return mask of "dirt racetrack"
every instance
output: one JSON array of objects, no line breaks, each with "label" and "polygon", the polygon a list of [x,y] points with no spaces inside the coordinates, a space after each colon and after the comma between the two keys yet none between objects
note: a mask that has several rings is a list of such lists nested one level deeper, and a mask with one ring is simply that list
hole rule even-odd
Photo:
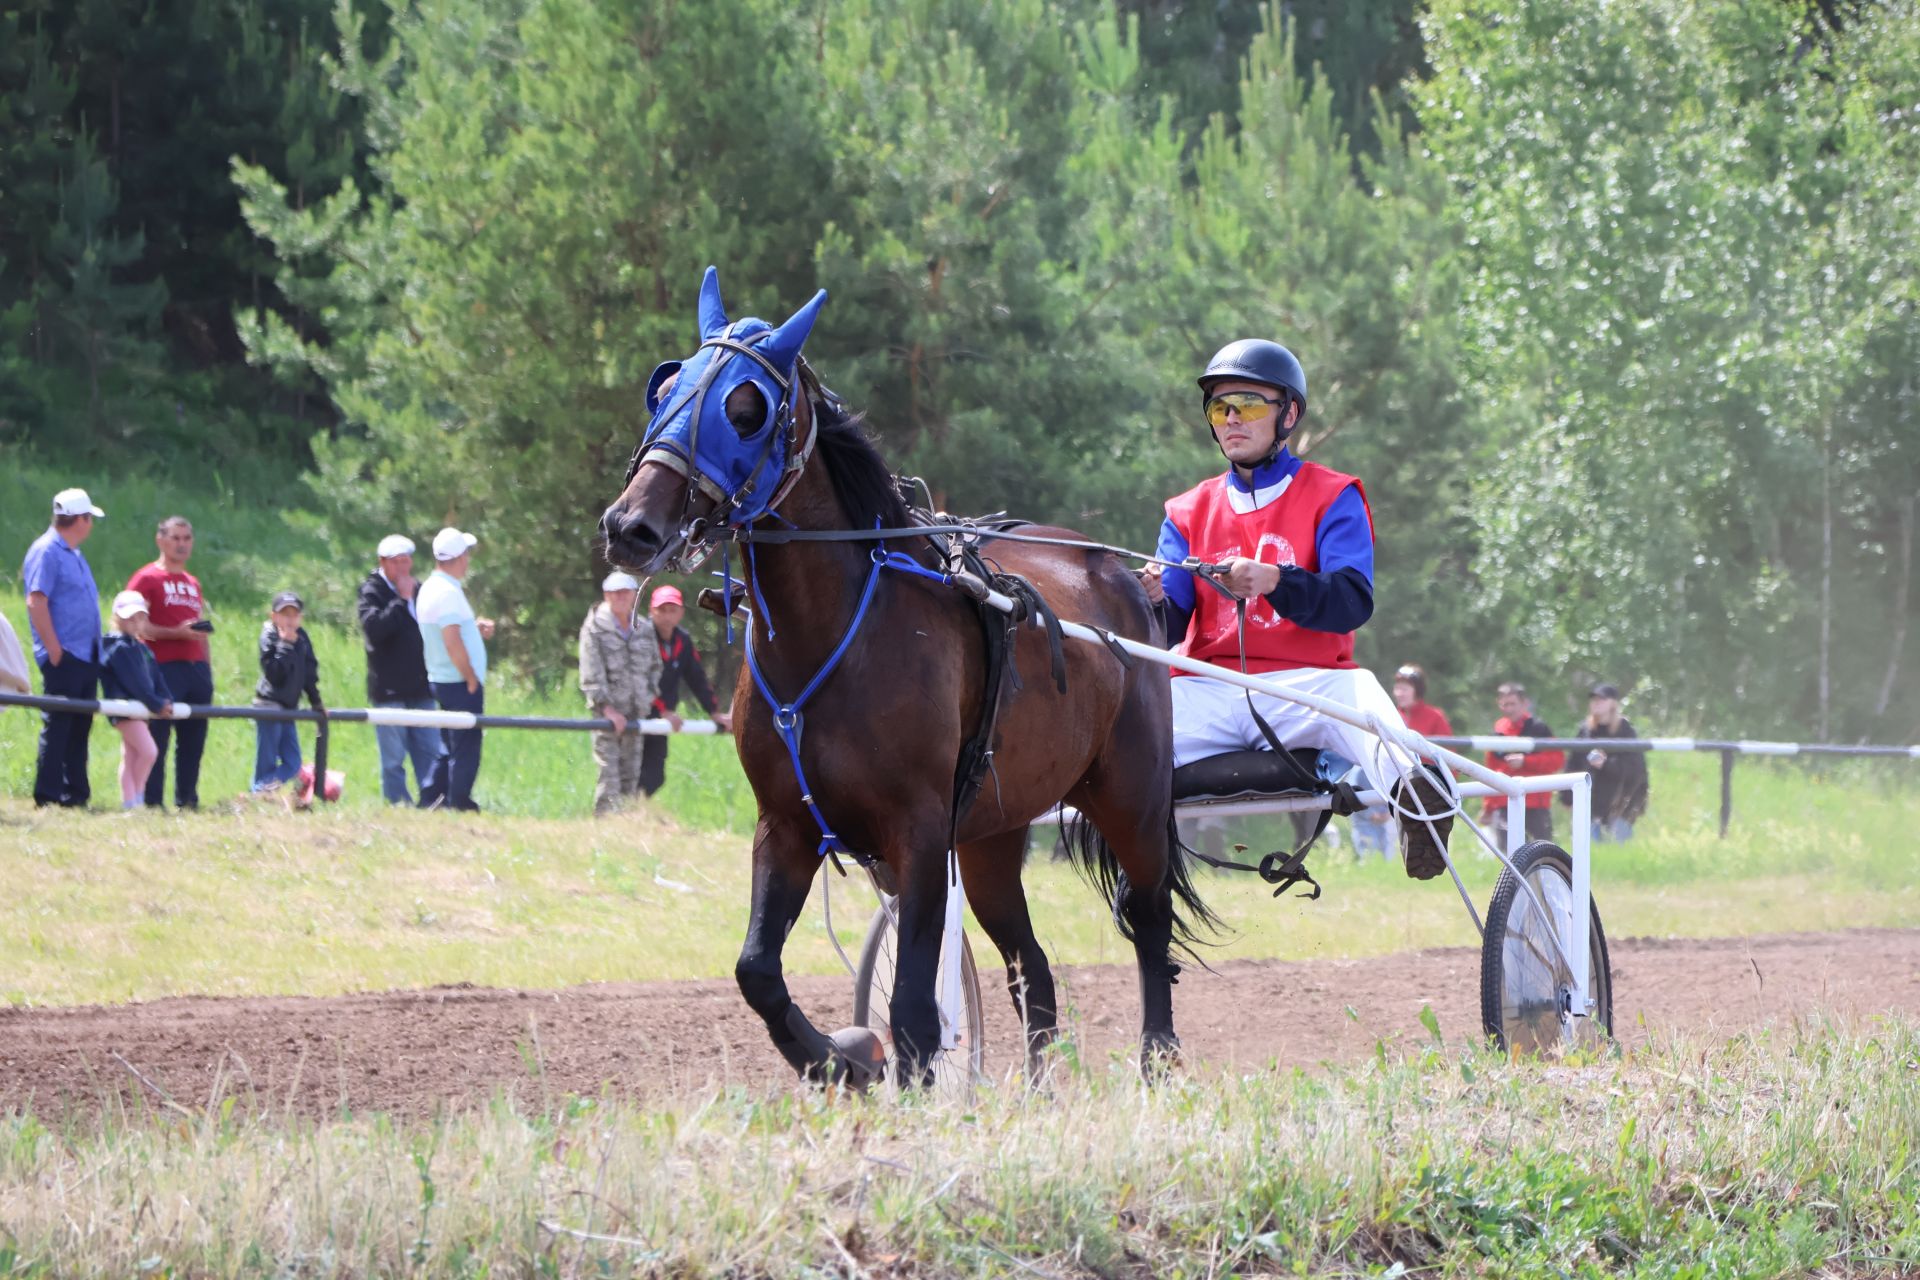
[{"label": "dirt racetrack", "polygon": [[[550,992],[449,988],[330,998],[185,998],[122,1006],[0,1011],[0,1108],[32,1107],[43,1116],[94,1109],[116,1096],[132,1107],[200,1106],[227,1093],[314,1116],[373,1110],[412,1116],[512,1093],[531,1106],[568,1094],[661,1095],[724,1080],[758,1088],[781,1087],[792,1078],[729,980],[645,984],[606,984]],[[1223,961],[1214,973],[1188,971],[1176,991],[1176,1018],[1190,1064],[1201,1070],[1353,1062],[1373,1053],[1375,1043],[1424,1044],[1419,1009],[1430,1002],[1450,1042],[1477,1031],[1478,948],[1448,948],[1371,959],[1299,962]],[[1719,1033],[1824,1012],[1920,1016],[1920,930],[1863,930],[1736,939],[1616,941],[1612,952],[1619,1034],[1630,1044],[1668,1033]],[[1130,1050],[1140,1014],[1133,970],[1104,966],[1061,970],[1063,998],[1083,1048],[1093,1057]],[[1015,1065],[1016,1024],[997,969],[984,965],[989,1068],[999,1074]],[[850,1021],[851,980],[807,977],[793,983],[797,1000],[825,1030]]]}]

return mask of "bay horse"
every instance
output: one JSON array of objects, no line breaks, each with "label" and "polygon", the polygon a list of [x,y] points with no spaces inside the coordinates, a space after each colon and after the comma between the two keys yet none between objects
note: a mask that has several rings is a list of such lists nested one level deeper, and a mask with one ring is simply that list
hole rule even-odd
[{"label": "bay horse", "polygon": [[[750,922],[735,970],[738,986],[786,1060],[808,1080],[856,1079],[861,1073],[794,1003],[782,972],[782,948],[827,854],[843,851],[882,863],[875,873],[898,893],[898,963],[889,1013],[899,1083],[927,1081],[940,1041],[935,985],[952,842],[968,904],[1007,965],[1008,989],[1024,1018],[1030,1076],[1057,1030],[1056,986],[1032,925],[1020,878],[1030,823],[1058,802],[1072,803],[1097,830],[1069,843],[1136,952],[1142,998],[1142,1070],[1178,1052],[1170,993],[1179,969],[1170,950],[1212,919],[1194,889],[1172,819],[1171,702],[1167,670],[1094,645],[1066,643],[1064,691],[1048,674],[1057,655],[1038,626],[1022,626],[1011,656],[1023,677],[1004,691],[982,787],[955,827],[956,761],[986,708],[986,636],[977,606],[952,587],[901,567],[938,563],[925,537],[888,539],[746,542],[748,658],[731,700],[738,755],[757,802]],[[656,369],[647,388],[648,428],[600,527],[610,561],[644,575],[691,563],[715,542],[754,528],[857,533],[909,524],[899,484],[855,417],[813,377],[800,352],[827,296],[823,290],[782,325],[726,318],[715,269],[708,268],[699,291],[697,352]],[[998,568],[1024,577],[1061,616],[1148,643],[1162,644],[1157,620],[1136,577],[1113,556],[1099,551],[996,542],[985,549]],[[1077,539],[1071,531],[1024,526],[1020,532]]]}]

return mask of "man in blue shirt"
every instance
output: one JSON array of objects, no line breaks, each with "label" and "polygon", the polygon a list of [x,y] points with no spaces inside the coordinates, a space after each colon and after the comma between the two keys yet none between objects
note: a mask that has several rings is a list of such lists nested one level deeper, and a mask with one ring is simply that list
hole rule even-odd
[{"label": "man in blue shirt", "polygon": [[[21,568],[35,657],[42,673],[45,695],[90,700],[96,698],[102,627],[98,590],[90,567],[79,547],[91,533],[94,520],[105,515],[82,489],[66,489],[53,497],[53,524],[30,546]],[[87,773],[92,714],[47,713],[43,717],[33,795],[36,804],[84,808],[91,797]]]}]

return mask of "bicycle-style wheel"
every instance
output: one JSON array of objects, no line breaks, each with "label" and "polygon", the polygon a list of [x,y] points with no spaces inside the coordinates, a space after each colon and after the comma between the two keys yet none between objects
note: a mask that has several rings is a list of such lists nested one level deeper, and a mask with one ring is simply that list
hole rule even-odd
[{"label": "bicycle-style wheel", "polygon": [[[960,1008],[940,1007],[943,1034],[950,1027],[958,1032],[954,1047],[937,1053],[934,1064],[934,1089],[942,1093],[964,1093],[984,1072],[984,1031],[981,990],[970,945],[964,931],[959,934]],[[894,922],[892,899],[884,900],[868,927],[855,977],[854,1023],[874,1030],[886,1049],[889,1063],[894,1056],[889,1012],[897,963],[897,929]],[[944,945],[936,983],[936,993],[944,988],[950,956]]]},{"label": "bicycle-style wheel", "polygon": [[[1482,1005],[1484,1030],[1510,1054],[1538,1054],[1570,1045],[1569,1026],[1581,1037],[1581,1046],[1602,1042],[1610,1033],[1614,1017],[1608,953],[1597,905],[1590,903],[1589,984],[1594,1006],[1591,1019],[1571,1018],[1572,977],[1555,937],[1564,936],[1572,921],[1572,863],[1569,854],[1550,842],[1536,841],[1524,845],[1498,879],[1488,912],[1483,940]],[[1552,918],[1542,917],[1535,895]]]}]

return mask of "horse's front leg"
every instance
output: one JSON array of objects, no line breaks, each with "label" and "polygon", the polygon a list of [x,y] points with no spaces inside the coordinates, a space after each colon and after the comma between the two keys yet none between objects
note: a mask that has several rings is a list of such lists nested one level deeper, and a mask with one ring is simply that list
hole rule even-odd
[{"label": "horse's front leg", "polygon": [[787,820],[762,816],[755,836],[750,921],[734,975],[744,998],[766,1025],[777,1050],[805,1078],[818,1081],[842,1077],[848,1065],[835,1052],[831,1040],[813,1026],[792,998],[783,974],[782,955],[785,941],[805,903],[821,861],[805,834]]},{"label": "horse's front leg", "polygon": [[889,1010],[895,1057],[896,1081],[903,1086],[932,1084],[934,1056],[941,1050],[941,1029],[936,993],[937,974],[944,928],[948,878],[947,828],[943,825],[909,834],[896,844],[899,854],[892,860],[901,885],[896,904],[898,937],[895,980]]}]

